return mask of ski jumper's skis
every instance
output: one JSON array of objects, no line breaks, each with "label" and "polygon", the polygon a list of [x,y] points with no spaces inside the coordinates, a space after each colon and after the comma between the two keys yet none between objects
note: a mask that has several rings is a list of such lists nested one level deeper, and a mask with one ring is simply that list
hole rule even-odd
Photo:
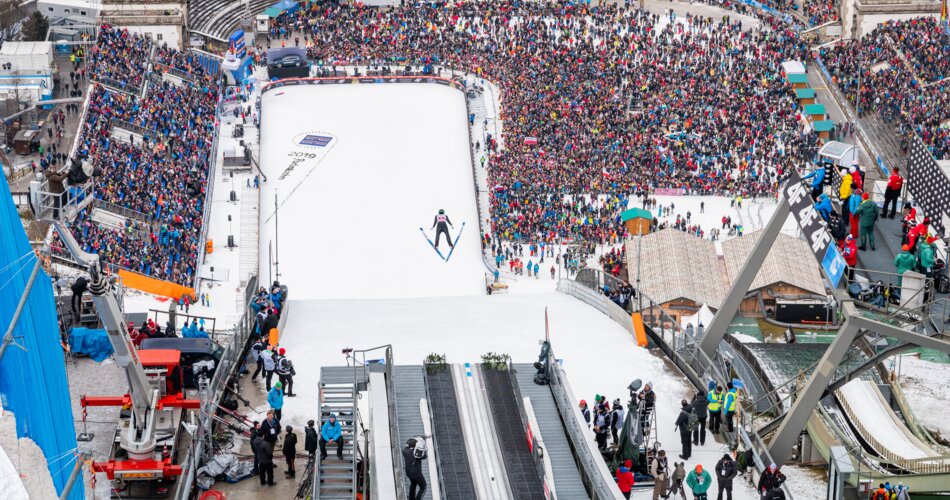
[{"label": "ski jumper's skis", "polygon": [[456,247],[464,229],[465,225],[465,221],[463,221],[458,234],[450,250],[449,254],[443,259],[447,262],[451,257]]},{"label": "ski jumper's skis", "polygon": [[422,227],[419,227],[420,232],[421,232],[427,241],[433,249],[438,255],[441,259],[446,260],[444,256],[440,251],[435,245],[429,236],[427,235]]}]

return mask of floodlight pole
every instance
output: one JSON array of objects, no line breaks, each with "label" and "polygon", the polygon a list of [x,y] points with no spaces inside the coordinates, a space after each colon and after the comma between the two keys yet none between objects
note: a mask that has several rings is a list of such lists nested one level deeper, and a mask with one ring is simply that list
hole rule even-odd
[{"label": "floodlight pole", "polygon": [[23,310],[26,302],[33,286],[42,264],[41,259],[35,258],[36,262],[15,310],[14,314],[3,338],[2,345],[0,345],[0,361],[1,361],[7,349],[13,340],[13,333]]}]

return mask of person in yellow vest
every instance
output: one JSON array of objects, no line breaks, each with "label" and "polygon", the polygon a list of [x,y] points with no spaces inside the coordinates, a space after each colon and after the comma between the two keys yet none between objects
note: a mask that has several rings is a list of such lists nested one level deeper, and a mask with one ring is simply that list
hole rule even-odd
[{"label": "person in yellow vest", "polygon": [[715,391],[710,391],[707,397],[708,401],[709,423],[709,429],[712,434],[717,434],[720,432],[721,422],[721,413],[724,394],[723,393],[723,386],[716,386]]},{"label": "person in yellow vest", "polygon": [[731,382],[727,384],[728,392],[726,393],[723,405],[726,413],[726,427],[728,432],[730,433],[734,432],[734,418],[738,404],[739,397],[736,389]]}]

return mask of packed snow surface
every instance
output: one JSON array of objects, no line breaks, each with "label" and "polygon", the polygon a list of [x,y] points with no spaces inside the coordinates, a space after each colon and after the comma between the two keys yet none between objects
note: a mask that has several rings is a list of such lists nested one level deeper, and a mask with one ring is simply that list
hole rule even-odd
[{"label": "packed snow surface", "polygon": [[912,355],[901,356],[899,361],[900,373],[899,381],[909,405],[917,419],[928,429],[938,431],[944,439],[950,439],[950,423],[945,414],[947,402],[950,401],[950,365],[927,361]]},{"label": "packed snow surface", "polygon": [[[281,87],[262,93],[261,166],[269,181],[262,185],[260,270],[267,283],[277,278],[267,271],[275,261],[279,263],[280,281],[288,285],[295,299],[390,298],[473,295],[484,293],[485,283],[480,251],[475,195],[464,94],[452,87],[426,83],[323,85]],[[454,226],[450,233],[454,239],[467,221],[459,246],[448,263],[438,256],[418,229],[422,226],[434,242],[433,219],[439,209],[444,209]],[[448,256],[449,248],[444,238],[441,244],[442,255]]]},{"label": "packed snow surface", "polygon": [[911,437],[908,431],[885,405],[874,389],[870,382],[859,380],[853,380],[838,390],[839,396],[844,398],[863,427],[873,433],[875,438],[890,452],[906,459],[917,459],[936,455],[933,451],[928,449],[916,439]]}]

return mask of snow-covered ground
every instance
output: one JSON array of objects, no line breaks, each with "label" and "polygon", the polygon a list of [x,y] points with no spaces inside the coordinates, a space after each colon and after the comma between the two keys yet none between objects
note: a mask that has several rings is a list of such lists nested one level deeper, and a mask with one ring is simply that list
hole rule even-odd
[{"label": "snow-covered ground", "polygon": [[[37,499],[57,498],[56,491],[42,450],[29,438],[16,438],[15,419],[14,413],[0,409],[0,498],[14,500],[30,498]],[[71,465],[71,454],[64,457],[52,457],[56,464],[66,462]]]},{"label": "snow-covered ground", "polygon": [[906,398],[916,418],[929,430],[938,432],[945,439],[950,439],[950,419],[946,419],[945,411],[950,397],[950,365],[925,361],[914,355],[903,355],[897,361],[899,368],[899,382]]},{"label": "snow-covered ground", "polygon": [[[481,258],[464,94],[453,87],[423,83],[358,85],[324,85],[285,87],[265,92],[261,101],[261,166],[269,180],[262,189],[260,267],[263,273],[273,260],[279,260],[282,281],[288,285],[296,299],[384,298],[473,295],[485,293],[485,271]],[[439,209],[444,209],[455,227],[450,229],[453,239],[462,231],[459,247],[448,262],[439,257],[418,229],[422,226],[434,242],[433,219]],[[443,238],[441,252],[448,257],[449,247]],[[269,250],[279,248],[279,254],[270,259]],[[279,207],[274,218],[274,193]]]},{"label": "snow-covered ground", "polygon": [[[722,216],[732,217],[732,224],[742,225],[744,235],[764,228],[776,210],[777,202],[774,198],[743,199],[741,210],[732,198],[722,196],[676,195],[656,195],[650,197],[656,199],[659,208],[650,210],[660,223],[667,222],[672,226],[678,216],[685,218],[689,214],[689,225],[699,225],[708,239],[711,229],[721,230],[719,237],[720,241],[732,238],[726,229],[722,229]],[[798,237],[800,230],[794,219],[789,217],[783,226],[783,233]],[[633,197],[627,205],[631,208],[643,208],[639,198]]]}]

